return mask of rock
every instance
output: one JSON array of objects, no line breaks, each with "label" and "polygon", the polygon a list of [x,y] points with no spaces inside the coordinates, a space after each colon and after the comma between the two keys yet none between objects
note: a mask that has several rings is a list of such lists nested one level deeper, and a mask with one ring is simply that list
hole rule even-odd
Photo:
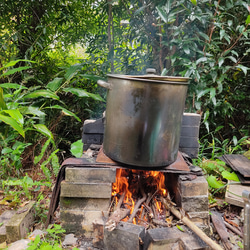
[{"label": "rock", "polygon": [[62,244],[64,247],[69,246],[73,246],[77,244],[77,240],[79,240],[73,235],[75,234],[70,234],[66,235],[64,240]]},{"label": "rock", "polygon": [[38,234],[40,236],[45,235],[48,233],[46,232],[45,232],[39,229],[35,229],[29,236],[28,238],[31,240],[34,240]]},{"label": "rock", "polygon": [[19,240],[11,244],[9,248],[8,246],[8,250],[24,250],[28,247],[28,243],[32,240],[26,239],[22,239],[20,240]]}]

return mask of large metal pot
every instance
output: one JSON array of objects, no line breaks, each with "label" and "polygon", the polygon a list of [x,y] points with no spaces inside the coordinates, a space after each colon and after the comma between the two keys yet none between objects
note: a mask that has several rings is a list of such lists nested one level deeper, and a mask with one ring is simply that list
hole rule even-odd
[{"label": "large metal pot", "polygon": [[180,137],[181,122],[184,108],[188,83],[188,78],[176,77],[165,77],[149,74],[151,75],[139,76],[115,75],[108,75],[108,82],[98,81],[98,84],[108,89],[106,113],[106,120],[103,147],[104,153],[112,159],[116,161],[134,166],[146,167],[147,168],[167,166],[175,161],[177,156]]}]

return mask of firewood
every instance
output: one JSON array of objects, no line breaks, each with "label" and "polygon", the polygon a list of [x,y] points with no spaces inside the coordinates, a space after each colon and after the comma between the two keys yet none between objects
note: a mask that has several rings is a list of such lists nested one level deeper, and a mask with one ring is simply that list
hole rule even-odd
[{"label": "firewood", "polygon": [[160,220],[154,219],[152,219],[152,222],[157,225],[165,227],[170,227],[170,225],[166,222]]},{"label": "firewood", "polygon": [[233,226],[228,223],[224,221],[225,226],[233,232],[240,236],[242,239],[243,237],[243,233]]},{"label": "firewood", "polygon": [[216,250],[223,250],[223,248],[211,239],[200,229],[192,222],[185,216],[184,216],[172,205],[167,200],[162,197],[161,200],[164,206],[172,212],[178,219],[182,220],[185,225],[187,226],[195,233],[206,243],[213,249]]},{"label": "firewood", "polygon": [[106,223],[105,228],[109,231],[113,231],[116,227],[119,222],[127,216],[130,212],[130,210],[129,209],[121,208],[121,206],[125,196],[125,193],[123,193],[120,198],[115,209],[115,210],[109,218],[107,222]]},{"label": "firewood", "polygon": [[130,217],[128,221],[129,223],[133,223],[132,222],[138,211],[141,205],[146,199],[147,198],[141,183],[140,178],[139,180],[139,188],[142,195],[142,198],[138,200]]}]

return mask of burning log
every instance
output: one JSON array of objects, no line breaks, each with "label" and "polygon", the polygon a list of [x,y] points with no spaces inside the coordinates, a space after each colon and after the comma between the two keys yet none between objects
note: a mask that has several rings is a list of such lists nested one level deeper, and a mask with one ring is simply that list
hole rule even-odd
[{"label": "burning log", "polygon": [[127,216],[130,212],[130,210],[125,208],[121,208],[125,195],[125,191],[120,198],[115,211],[113,213],[109,218],[107,222],[106,223],[105,228],[109,231],[113,231],[116,227],[119,222]]},{"label": "burning log", "polygon": [[165,199],[162,196],[161,200],[164,206],[168,209],[179,219],[186,225],[195,233],[206,243],[213,249],[216,250],[222,250],[224,249],[211,239],[200,229],[192,222],[186,217],[181,214],[171,203],[172,202]]},{"label": "burning log", "polygon": [[146,199],[147,197],[143,189],[141,181],[141,177],[139,180],[140,180],[139,183],[139,188],[142,195],[142,198],[138,200],[134,208],[133,212],[130,217],[128,221],[128,222],[132,223],[132,222],[138,211],[141,205]]}]

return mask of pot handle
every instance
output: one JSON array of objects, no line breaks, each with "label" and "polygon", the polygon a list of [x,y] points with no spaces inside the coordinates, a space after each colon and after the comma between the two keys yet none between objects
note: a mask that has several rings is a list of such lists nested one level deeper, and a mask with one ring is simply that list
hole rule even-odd
[{"label": "pot handle", "polygon": [[102,80],[98,80],[97,83],[98,85],[107,89],[111,89],[111,84]]}]

